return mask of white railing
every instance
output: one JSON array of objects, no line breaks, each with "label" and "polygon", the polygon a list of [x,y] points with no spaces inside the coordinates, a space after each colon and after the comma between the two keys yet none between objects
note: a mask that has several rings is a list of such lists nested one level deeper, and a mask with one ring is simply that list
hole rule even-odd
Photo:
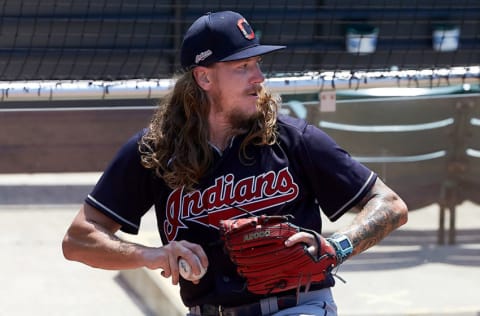
[{"label": "white railing", "polygon": [[[353,73],[345,71],[318,73],[309,73],[298,76],[282,76],[266,79],[265,84],[270,91],[284,95],[312,93],[332,89],[353,89],[387,87],[407,88],[432,87],[438,87],[469,83],[478,83],[480,76],[480,66],[470,66],[445,69],[427,70],[411,70],[399,71],[393,70],[386,72],[357,72]],[[170,91],[175,83],[174,79],[145,80],[95,81],[82,80],[78,81],[32,81],[0,82],[0,102],[19,101],[85,100],[122,99],[155,99],[160,98]]]}]

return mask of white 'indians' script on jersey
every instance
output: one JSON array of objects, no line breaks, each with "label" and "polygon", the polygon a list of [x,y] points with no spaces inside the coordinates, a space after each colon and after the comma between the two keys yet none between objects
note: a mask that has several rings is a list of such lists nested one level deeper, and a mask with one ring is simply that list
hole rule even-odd
[{"label": "white 'indians' script on jersey", "polygon": [[183,188],[175,189],[169,196],[166,205],[166,219],[164,223],[164,231],[169,241],[174,240],[179,230],[187,228],[183,221],[187,220],[203,225],[217,228],[221,219],[235,218],[246,213],[233,206],[240,206],[245,210],[254,213],[294,200],[298,195],[299,189],[287,167],[278,171],[271,171],[258,175],[236,180],[234,174],[229,174],[216,178],[213,185],[201,191],[184,192]]}]

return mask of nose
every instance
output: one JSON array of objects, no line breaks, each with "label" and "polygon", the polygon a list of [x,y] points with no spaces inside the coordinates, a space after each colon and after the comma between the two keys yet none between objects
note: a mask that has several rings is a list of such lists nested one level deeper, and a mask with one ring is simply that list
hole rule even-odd
[{"label": "nose", "polygon": [[265,77],[261,69],[259,64],[256,64],[256,66],[253,72],[251,82],[255,84],[258,84],[264,82],[265,78]]}]

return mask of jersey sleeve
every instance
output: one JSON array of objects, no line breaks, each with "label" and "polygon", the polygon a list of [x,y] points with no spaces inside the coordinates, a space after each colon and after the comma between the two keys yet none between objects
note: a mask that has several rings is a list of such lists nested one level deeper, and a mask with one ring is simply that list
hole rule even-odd
[{"label": "jersey sleeve", "polygon": [[357,204],[369,191],[373,185],[377,177],[375,173],[351,157],[349,153],[342,148],[331,138],[325,133],[319,129],[311,125],[307,125],[304,135],[304,141],[307,163],[311,169],[310,177],[315,175],[319,178],[309,179],[318,198],[320,205],[330,220],[335,221],[343,214]]},{"label": "jersey sleeve", "polygon": [[309,188],[317,199],[322,211],[330,220],[335,221],[357,204],[369,191],[375,182],[377,177],[375,173],[359,162],[354,159],[347,151],[342,148],[328,135],[323,131],[318,128],[303,121],[294,121],[295,128],[291,132],[299,135],[290,135],[292,145],[295,149],[295,158],[293,158],[302,170],[302,172],[305,176],[304,180]]},{"label": "jersey sleeve", "polygon": [[140,132],[133,137],[125,144],[121,148],[104,172],[92,191],[84,201],[94,207],[120,224],[122,225],[121,230],[128,233],[137,234],[139,229],[141,218],[153,205],[151,182],[154,173],[141,165],[140,156],[138,149],[138,142],[144,132]]}]

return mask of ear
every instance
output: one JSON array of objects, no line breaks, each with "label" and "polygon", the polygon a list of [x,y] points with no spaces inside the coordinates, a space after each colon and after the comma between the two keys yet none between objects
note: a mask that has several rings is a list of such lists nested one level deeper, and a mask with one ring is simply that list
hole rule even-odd
[{"label": "ear", "polygon": [[208,68],[207,67],[197,66],[191,71],[193,71],[193,75],[198,85],[204,90],[208,91],[210,87],[210,83],[211,83],[209,78],[210,76],[210,72]]}]

